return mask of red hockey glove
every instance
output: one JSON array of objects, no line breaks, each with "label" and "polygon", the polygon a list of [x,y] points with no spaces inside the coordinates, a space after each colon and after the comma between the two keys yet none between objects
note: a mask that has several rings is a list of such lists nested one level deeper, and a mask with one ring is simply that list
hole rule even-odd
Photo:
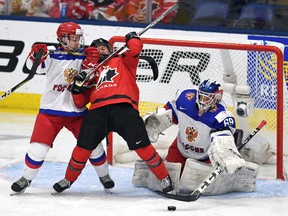
[{"label": "red hockey glove", "polygon": [[131,32],[125,35],[125,37],[126,43],[133,38],[139,39],[140,41],[140,38],[138,34],[138,33],[135,32]]},{"label": "red hockey glove", "polygon": [[125,35],[126,45],[129,49],[130,47],[128,46],[132,43],[129,43],[130,40],[134,38],[138,39],[139,41],[140,39],[139,35],[135,32],[131,32]]},{"label": "red hockey glove", "polygon": [[29,57],[32,62],[36,61],[35,60],[36,53],[41,49],[43,49],[43,51],[44,51],[41,59],[40,64],[46,59],[48,55],[48,51],[47,46],[46,44],[34,44],[32,47],[30,54],[29,52]]},{"label": "red hockey glove", "polygon": [[97,48],[91,46],[91,47],[86,48],[84,51],[87,55],[85,59],[82,64],[83,65],[83,69],[92,68],[96,66],[97,65],[100,58],[100,55]]},{"label": "red hockey glove", "polygon": [[139,40],[140,40],[140,39],[139,35],[135,32],[129,32],[129,33],[125,35],[125,37],[126,43],[133,38],[135,38]]}]

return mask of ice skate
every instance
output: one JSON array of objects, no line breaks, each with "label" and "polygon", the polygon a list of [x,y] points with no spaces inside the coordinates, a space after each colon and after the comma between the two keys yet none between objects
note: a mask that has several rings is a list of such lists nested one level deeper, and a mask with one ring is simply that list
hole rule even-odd
[{"label": "ice skate", "polygon": [[109,175],[109,174],[106,175],[102,177],[99,177],[101,183],[104,187],[105,192],[110,193],[114,192],[113,191],[113,188],[115,185],[114,181],[113,181]]},{"label": "ice skate", "polygon": [[64,178],[64,179],[61,180],[53,185],[53,189],[56,191],[52,192],[52,195],[63,192],[64,191],[67,189],[69,189],[73,183],[74,182],[71,182]]},{"label": "ice skate", "polygon": [[14,182],[11,186],[11,188],[13,192],[10,194],[11,196],[16,195],[23,193],[26,189],[26,188],[30,186],[31,182],[32,181],[25,179],[27,178],[21,177],[18,181]]},{"label": "ice skate", "polygon": [[167,177],[161,180],[162,191],[165,193],[172,193],[174,192],[174,188],[173,183],[169,175]]}]

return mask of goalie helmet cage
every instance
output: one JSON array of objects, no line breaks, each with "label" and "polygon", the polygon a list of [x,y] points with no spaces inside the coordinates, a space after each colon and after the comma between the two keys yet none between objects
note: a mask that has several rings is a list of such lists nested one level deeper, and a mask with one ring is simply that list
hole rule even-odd
[{"label": "goalie helmet cage", "polygon": [[[284,84],[283,55],[283,44],[272,42],[251,40],[235,41],[229,43],[221,41],[214,42],[208,41],[198,41],[152,38],[142,38],[144,46],[141,55],[152,56],[156,61],[159,68],[159,76],[155,82],[150,67],[147,63],[139,61],[137,75],[137,81],[140,91],[140,100],[139,109],[141,116],[154,111],[158,107],[162,107],[168,100],[172,100],[175,96],[178,89],[184,89],[197,86],[205,79],[210,78],[217,80],[224,86],[229,86],[232,82],[237,81],[237,85],[242,86],[250,86],[249,97],[254,99],[254,108],[252,112],[248,111],[249,116],[245,118],[237,116],[235,110],[237,102],[235,91],[235,86],[231,89],[224,90],[223,100],[231,112],[235,115],[237,128],[241,122],[245,122],[243,130],[248,132],[255,128],[260,121],[264,119],[268,122],[265,128],[254,138],[258,137],[258,142],[268,142],[276,151],[276,179],[284,179],[283,153],[287,145],[283,144],[284,137],[288,138],[287,130],[284,131],[285,121],[287,113],[287,88]],[[112,165],[115,161],[115,157],[124,152],[129,151],[124,141],[115,134],[110,133],[107,142],[107,152],[108,162]],[[110,39],[111,46],[116,49],[125,43],[125,38],[122,36],[115,36]],[[165,141],[164,145],[163,141],[158,145],[169,147],[172,142],[175,138],[175,136]],[[123,161],[117,161],[123,164],[128,158],[126,154]],[[154,145],[157,150],[157,143]]]}]

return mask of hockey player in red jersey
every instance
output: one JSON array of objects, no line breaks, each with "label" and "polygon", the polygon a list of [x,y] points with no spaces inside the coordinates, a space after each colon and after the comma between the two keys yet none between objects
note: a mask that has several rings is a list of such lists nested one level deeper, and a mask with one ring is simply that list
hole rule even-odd
[{"label": "hockey player in red jersey", "polygon": [[[161,184],[161,191],[168,193],[172,193],[174,188],[172,181],[165,166],[162,159],[151,144],[147,135],[144,123],[139,114],[138,108],[139,98],[139,90],[136,81],[136,71],[143,45],[141,40],[136,32],[131,32],[126,35],[126,45],[128,49],[123,53],[112,58],[105,63],[97,72],[94,87],[90,90],[84,90],[84,94],[81,93],[83,90],[81,86],[77,86],[76,81],[72,87],[73,96],[79,103],[77,104],[81,107],[81,103],[86,103],[87,98],[90,98],[91,105],[87,115],[84,120],[76,146],[73,151],[69,164],[66,170],[65,178],[54,184],[53,189],[58,192],[61,192],[69,188],[76,180],[84,168],[90,154],[93,149],[95,149],[100,141],[107,136],[110,131],[117,132],[127,143],[130,150],[134,150],[139,156],[145,162]],[[97,47],[100,54],[99,63],[112,52],[108,41],[101,39],[93,41],[91,48]],[[85,72],[76,77],[77,82],[85,80]]]},{"label": "hockey player in red jersey", "polygon": [[[93,59],[100,55],[89,48],[84,50],[84,41],[82,29],[79,25],[73,22],[64,22],[57,28],[57,39],[60,44],[53,53],[48,50],[46,44],[34,44],[28,58],[26,64],[28,68],[31,66],[39,49],[43,49],[44,53],[41,60],[41,68],[39,67],[37,73],[46,73],[47,82],[45,91],[41,98],[40,109],[35,122],[29,148],[26,154],[23,175],[20,179],[12,184],[11,188],[14,194],[23,193],[30,184],[43,164],[45,158],[48,153],[49,149],[53,147],[53,143],[56,137],[63,127],[71,131],[77,140],[83,119],[87,112],[86,103],[80,106],[76,106],[73,100],[72,94],[69,90],[73,81],[73,77],[76,76],[81,69],[89,69],[89,66],[93,65]],[[98,145],[87,157],[95,169],[105,190],[110,190],[114,187],[114,183],[109,176],[108,167],[108,163],[106,159],[106,155],[100,140]],[[86,58],[83,54],[84,51],[87,55]]]}]

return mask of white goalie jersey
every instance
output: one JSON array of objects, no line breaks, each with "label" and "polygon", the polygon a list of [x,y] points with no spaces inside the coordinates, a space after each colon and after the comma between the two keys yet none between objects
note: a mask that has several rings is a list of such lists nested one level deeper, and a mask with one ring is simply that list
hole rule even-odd
[{"label": "white goalie jersey", "polygon": [[[46,88],[44,93],[42,96],[40,104],[40,113],[42,113],[60,116],[81,116],[87,111],[86,106],[80,109],[75,106],[72,96],[71,92],[69,90],[73,81],[74,76],[76,76],[81,68],[81,64],[85,56],[75,55],[63,53],[51,52],[47,57],[47,59],[39,66],[37,70],[37,74],[46,74]],[[31,68],[33,63],[28,57],[26,64],[27,68]]]},{"label": "white goalie jersey", "polygon": [[[184,157],[188,158],[192,158],[198,160],[204,160],[208,159],[208,150],[210,146],[213,136],[221,136],[225,135],[232,136],[235,130],[235,120],[233,116],[230,111],[226,110],[225,106],[221,104],[217,104],[217,107],[213,108],[206,112],[201,116],[198,115],[198,110],[196,109],[196,105],[197,89],[189,89],[184,91],[177,94],[177,98],[173,101],[169,101],[165,106],[166,109],[171,109],[174,123],[178,124],[179,128],[177,139],[177,147]],[[212,134],[211,132],[217,132]]]}]

